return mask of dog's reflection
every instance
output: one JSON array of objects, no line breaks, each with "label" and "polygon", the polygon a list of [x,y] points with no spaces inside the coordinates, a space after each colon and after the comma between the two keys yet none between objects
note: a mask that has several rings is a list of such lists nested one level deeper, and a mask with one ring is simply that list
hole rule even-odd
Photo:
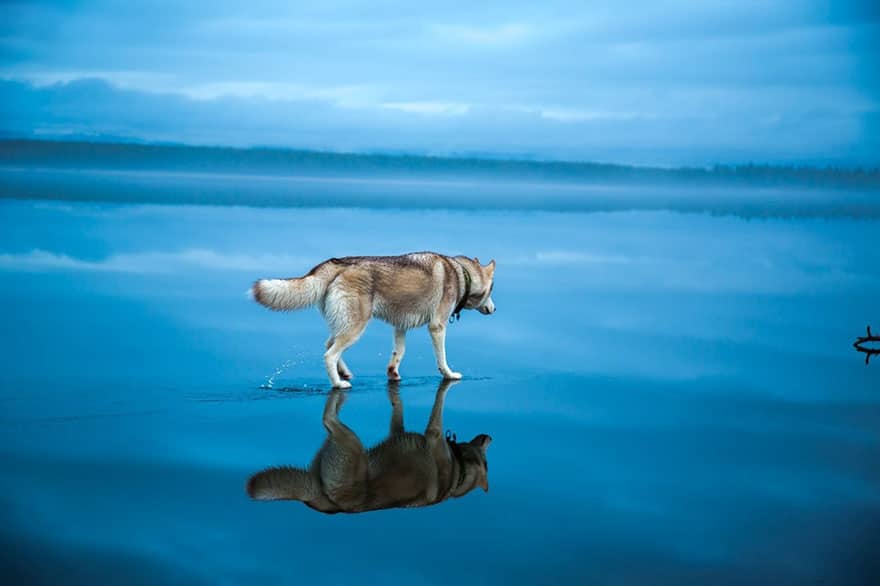
[{"label": "dog's reflection", "polygon": [[486,453],[491,437],[482,433],[466,443],[456,443],[454,436],[443,435],[442,413],[447,390],[458,381],[442,381],[437,391],[432,411],[424,434],[404,431],[402,406],[396,383],[389,383],[388,391],[392,406],[389,437],[369,450],[365,449],[356,434],[339,419],[339,411],[345,397],[345,392],[334,391],[329,395],[323,411],[323,425],[328,435],[308,469],[285,466],[268,468],[252,476],[247,483],[247,493],[255,500],[297,500],[316,510],[326,513],[346,512],[351,513],[391,508],[428,506],[450,498],[462,496],[479,486],[488,492],[488,471]]}]

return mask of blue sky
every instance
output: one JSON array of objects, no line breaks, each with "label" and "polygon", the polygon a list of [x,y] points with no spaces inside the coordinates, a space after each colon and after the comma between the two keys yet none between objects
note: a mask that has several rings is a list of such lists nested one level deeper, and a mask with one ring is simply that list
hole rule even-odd
[{"label": "blue sky", "polygon": [[0,132],[8,136],[127,138],[200,144],[289,146],[344,151],[401,151],[437,154],[470,154],[668,165],[759,162],[880,164],[880,10],[872,2],[790,1],[669,1],[443,3],[436,6],[410,2],[177,2],[160,0],[152,2],[4,2],[0,22]]}]

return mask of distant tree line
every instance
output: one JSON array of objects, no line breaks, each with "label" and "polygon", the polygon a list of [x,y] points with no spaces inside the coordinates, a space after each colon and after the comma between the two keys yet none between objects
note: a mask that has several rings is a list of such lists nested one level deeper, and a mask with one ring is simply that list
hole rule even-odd
[{"label": "distant tree line", "polygon": [[690,167],[674,169],[580,162],[528,161],[467,157],[441,157],[417,155],[357,154],[274,148],[240,148],[96,142],[17,140],[0,140],[0,165],[123,170],[154,170],[188,172],[289,175],[368,175],[377,174],[402,177],[433,176],[504,177],[542,181],[599,182],[701,183],[750,184],[766,186],[786,185],[870,189],[880,189],[880,168],[856,168],[766,165],[718,165],[708,168]]}]

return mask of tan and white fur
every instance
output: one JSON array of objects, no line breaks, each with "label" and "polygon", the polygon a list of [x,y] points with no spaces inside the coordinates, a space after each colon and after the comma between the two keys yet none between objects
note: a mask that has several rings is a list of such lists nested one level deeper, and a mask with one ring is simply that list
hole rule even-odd
[{"label": "tan and white fur", "polygon": [[394,328],[393,350],[387,369],[388,380],[400,380],[399,367],[405,352],[405,338],[407,330],[427,325],[431,336],[438,368],[444,379],[459,380],[462,375],[448,367],[445,347],[446,327],[451,315],[456,309],[475,309],[487,316],[496,310],[491,296],[495,269],[495,260],[481,266],[479,259],[462,256],[449,257],[431,251],[394,256],[334,258],[317,265],[303,277],[283,279],[262,279],[254,283],[251,293],[255,300],[265,306],[277,310],[295,310],[317,305],[331,328],[324,359],[328,375],[334,388],[350,388],[352,375],[342,358],[343,352],[358,340],[372,316],[392,324]]},{"label": "tan and white fur", "polygon": [[441,382],[427,426],[423,434],[404,431],[403,412],[396,382],[389,382],[389,397],[393,406],[388,437],[370,450],[365,449],[357,435],[339,419],[339,411],[346,395],[337,389],[331,392],[324,407],[322,422],[328,436],[307,469],[285,466],[268,468],[251,476],[245,489],[254,500],[297,500],[316,510],[326,513],[353,513],[392,508],[429,506],[450,498],[460,497],[478,487],[488,492],[488,468],[486,452],[492,438],[483,433],[466,442],[459,443],[452,437],[444,437],[442,415],[447,390],[456,382],[447,379]]}]

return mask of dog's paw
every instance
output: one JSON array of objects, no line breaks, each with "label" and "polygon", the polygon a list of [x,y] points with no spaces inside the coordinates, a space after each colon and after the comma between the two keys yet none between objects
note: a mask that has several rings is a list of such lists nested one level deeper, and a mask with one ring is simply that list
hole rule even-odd
[{"label": "dog's paw", "polygon": [[395,367],[389,366],[387,369],[387,376],[389,381],[400,381],[401,379],[399,372]]},{"label": "dog's paw", "polygon": [[462,379],[462,374],[457,372],[455,372],[451,371],[447,373],[443,373],[443,375],[444,379],[449,380],[458,380]]},{"label": "dog's paw", "polygon": [[340,382],[336,384],[335,383],[334,388],[339,389],[349,389],[353,386],[352,385],[351,383],[345,380],[338,381]]}]

